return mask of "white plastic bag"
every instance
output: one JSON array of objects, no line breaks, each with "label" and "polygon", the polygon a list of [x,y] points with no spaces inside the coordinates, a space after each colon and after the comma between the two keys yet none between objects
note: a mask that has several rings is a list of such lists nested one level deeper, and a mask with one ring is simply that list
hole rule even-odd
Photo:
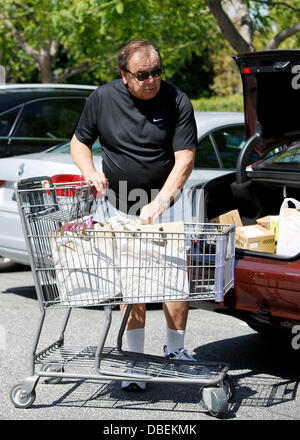
[{"label": "white plastic bag", "polygon": [[67,306],[79,306],[94,305],[111,299],[120,295],[120,280],[119,273],[115,266],[116,256],[115,239],[110,224],[101,225],[97,222],[87,234],[83,231],[53,231],[51,235],[51,240],[52,256],[56,274],[56,283],[58,288],[60,304]]},{"label": "white plastic bag", "polygon": [[174,222],[151,225],[143,225],[136,223],[129,223],[119,222],[117,218],[112,218],[111,221],[116,236],[117,248],[120,265],[120,275],[122,290],[122,296],[124,301],[130,303],[142,303],[178,300],[186,300],[189,295],[189,288],[187,264],[187,256],[183,222]]},{"label": "white plastic bag", "polygon": [[[300,211],[298,211],[300,208],[300,202],[295,199],[291,198],[285,198],[281,206],[279,215],[278,230],[278,235],[277,248],[276,253],[282,255],[292,256],[297,255],[300,251]],[[294,203],[295,209],[288,208],[288,202]]]}]

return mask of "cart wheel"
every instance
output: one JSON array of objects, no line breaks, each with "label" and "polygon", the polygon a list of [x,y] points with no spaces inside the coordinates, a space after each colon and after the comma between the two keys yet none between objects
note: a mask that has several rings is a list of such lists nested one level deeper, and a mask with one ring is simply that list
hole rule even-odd
[{"label": "cart wheel", "polygon": [[234,397],[235,393],[235,386],[231,377],[227,375],[225,379],[223,381],[223,387],[225,390],[225,392],[229,401]]},{"label": "cart wheel", "polygon": [[[42,367],[41,371],[46,372],[64,372],[64,367],[60,365],[56,364],[46,364]],[[57,384],[61,382],[62,378],[63,377],[48,377],[50,378],[45,378],[43,381],[44,384]]]},{"label": "cart wheel", "polygon": [[24,390],[23,385],[22,383],[14,386],[11,391],[10,398],[13,404],[16,408],[28,408],[34,403],[36,396],[35,390],[34,390],[27,394]]},{"label": "cart wheel", "polygon": [[222,418],[225,414],[228,409],[228,397],[224,388],[225,387],[200,387],[200,397],[201,395],[200,403],[202,407],[206,410],[213,416],[218,418]]}]

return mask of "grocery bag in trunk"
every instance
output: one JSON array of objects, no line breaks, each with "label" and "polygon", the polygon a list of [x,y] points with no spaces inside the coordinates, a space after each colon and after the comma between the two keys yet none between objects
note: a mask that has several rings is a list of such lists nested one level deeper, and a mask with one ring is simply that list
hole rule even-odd
[{"label": "grocery bag in trunk", "polygon": [[[297,255],[300,251],[300,202],[295,199],[291,198],[285,198],[281,206],[279,215],[278,228],[278,236],[276,253],[282,255],[292,256]],[[288,208],[288,201],[294,204],[295,208]]]},{"label": "grocery bag in trunk", "polygon": [[75,231],[65,231],[63,228],[59,231],[52,231],[50,240],[52,251],[52,255],[56,276],[56,282],[60,297],[60,303],[67,306],[75,306],[94,305],[114,298],[120,295],[120,283],[119,270],[115,267],[116,253],[116,244],[110,223],[102,225],[96,222],[91,229],[86,229]]}]

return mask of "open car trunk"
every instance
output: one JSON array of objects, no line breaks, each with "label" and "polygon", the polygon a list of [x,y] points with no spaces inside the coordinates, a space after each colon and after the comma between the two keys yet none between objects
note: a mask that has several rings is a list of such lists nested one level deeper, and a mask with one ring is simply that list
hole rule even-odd
[{"label": "open car trunk", "polygon": [[[300,270],[299,255],[291,256],[286,256],[268,252],[259,252],[247,249],[240,249],[236,247],[234,281],[234,288],[227,293],[222,304],[210,303],[200,304],[195,302],[192,306],[204,308],[234,316],[247,322],[252,328],[261,333],[271,335],[278,332],[290,336],[292,327],[300,324],[300,306],[299,283]],[[267,182],[249,182],[242,187],[236,184],[236,174],[232,173],[220,177],[194,188],[194,205],[197,209],[197,221],[205,223],[225,212],[238,209],[243,226],[256,224],[256,220],[267,215],[277,215],[283,200],[283,195],[286,191],[289,197],[299,199],[300,185],[288,186]]]},{"label": "open car trunk", "polygon": [[[299,154],[293,151],[299,151],[300,130],[299,117],[296,110],[299,99],[300,59],[300,50],[275,50],[233,55],[240,71],[243,85],[246,143],[238,158],[236,172],[212,180],[201,186],[195,187],[192,194],[194,217],[200,222],[215,221],[222,214],[237,210],[240,224],[236,226],[234,286],[224,297],[223,309],[212,304],[208,308],[225,312],[244,320],[257,331],[288,330],[290,335],[293,325],[300,323],[300,257],[298,242],[292,238],[282,242],[295,244],[293,256],[278,253],[279,247],[276,243],[276,229],[268,228],[255,235],[257,220],[269,216],[278,216],[285,197],[300,200],[300,165]],[[276,159],[273,153],[285,155],[271,166],[265,164],[266,155],[271,155],[270,160]],[[262,161],[247,167],[248,160],[254,152],[258,153]],[[293,155],[288,164],[286,154],[292,150]],[[271,232],[268,240],[265,235],[265,231]],[[237,223],[233,222],[219,221],[218,223]]]},{"label": "open car trunk", "polygon": [[[293,326],[300,324],[300,291],[299,287],[300,267],[299,253],[292,256],[277,254],[275,245],[275,252],[265,251],[257,251],[251,248],[241,249],[236,240],[234,280],[234,287],[225,295],[223,304],[193,304],[194,306],[229,314],[245,321],[254,329],[264,334],[283,333],[290,337]],[[237,182],[236,173],[230,173],[193,188],[193,200],[194,214],[198,221],[205,223],[214,220],[223,214],[234,210],[238,211],[239,218],[243,226],[256,225],[258,220],[266,216],[278,215],[285,196],[299,200],[300,188],[300,181],[294,180],[252,178],[242,183]],[[236,231],[241,228],[237,226]]]},{"label": "open car trunk", "polygon": [[[193,194],[194,200],[194,208],[196,208],[197,221],[205,223],[229,211],[238,210],[239,215],[243,226],[256,225],[258,219],[270,215],[275,216],[279,214],[280,208],[285,196],[287,195],[292,198],[299,199],[300,187],[300,182],[281,182],[269,180],[267,181],[257,179],[257,181],[247,181],[243,184],[236,183],[236,173],[231,173],[212,180],[202,185],[195,186]],[[290,257],[267,252],[265,257],[278,259]],[[236,252],[256,254],[256,252],[249,250],[236,248]],[[262,252],[258,253],[262,256]]]},{"label": "open car trunk", "polygon": [[[296,110],[299,97],[300,50],[275,50],[233,55],[240,71],[243,87],[245,122],[245,133],[247,141],[239,155],[235,173],[211,181],[203,186],[201,198],[197,197],[194,205],[198,210],[198,217],[200,221],[206,222],[220,215],[232,210],[238,210],[243,226],[255,225],[257,220],[266,216],[274,216],[279,215],[280,208],[285,198],[293,198],[300,201],[300,178],[299,143],[288,165],[286,156],[278,163],[258,169],[253,165],[248,171],[247,164],[249,159],[254,152],[258,153],[263,164],[268,156],[274,157],[274,153],[285,151],[291,146],[295,146],[300,139],[299,117]],[[272,251],[275,255],[268,255],[272,258],[278,258],[275,245]],[[247,246],[248,251],[255,247]],[[250,228],[253,233],[255,228]],[[242,231],[238,231],[241,237]],[[265,249],[262,245],[260,250]]]}]

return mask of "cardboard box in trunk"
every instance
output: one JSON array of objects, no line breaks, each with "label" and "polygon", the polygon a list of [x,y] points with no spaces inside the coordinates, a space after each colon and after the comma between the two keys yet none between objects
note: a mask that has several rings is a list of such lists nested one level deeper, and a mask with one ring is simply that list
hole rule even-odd
[{"label": "cardboard box in trunk", "polygon": [[230,224],[232,224],[236,226],[236,227],[240,227],[243,226],[242,223],[239,213],[239,212],[236,208],[235,210],[229,211],[214,218],[210,220],[211,223]]},{"label": "cardboard box in trunk", "polygon": [[277,215],[270,215],[263,217],[256,220],[259,225],[269,230],[275,234],[275,242],[277,242],[278,232],[278,226],[279,216]]},{"label": "cardboard box in trunk", "polygon": [[275,253],[275,234],[270,231],[259,225],[248,225],[250,226],[236,227],[236,239],[235,243],[237,248],[250,250],[260,252],[264,252]]}]

